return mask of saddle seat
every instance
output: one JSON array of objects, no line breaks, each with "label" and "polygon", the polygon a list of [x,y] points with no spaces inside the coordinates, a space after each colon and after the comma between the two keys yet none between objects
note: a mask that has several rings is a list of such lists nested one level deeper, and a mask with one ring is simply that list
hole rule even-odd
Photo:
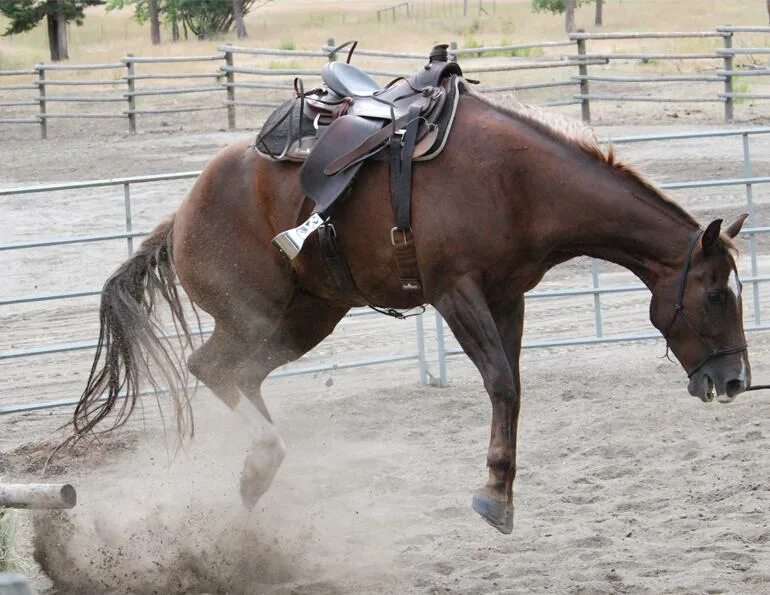
[{"label": "saddle seat", "polygon": [[341,97],[359,97],[370,96],[376,91],[380,90],[381,86],[368,75],[357,67],[351,64],[343,62],[331,62],[324,65],[321,75],[324,82],[329,89]]}]

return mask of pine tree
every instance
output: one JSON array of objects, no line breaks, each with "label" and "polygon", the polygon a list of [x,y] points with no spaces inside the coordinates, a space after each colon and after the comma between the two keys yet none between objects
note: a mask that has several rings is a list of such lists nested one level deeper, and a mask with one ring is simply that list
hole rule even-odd
[{"label": "pine tree", "polygon": [[41,20],[46,19],[51,60],[56,61],[69,59],[67,28],[68,24],[74,21],[77,25],[81,25],[85,16],[84,9],[89,6],[105,4],[103,0],[0,0],[0,13],[11,21],[3,35],[12,35],[28,31],[36,27]]}]

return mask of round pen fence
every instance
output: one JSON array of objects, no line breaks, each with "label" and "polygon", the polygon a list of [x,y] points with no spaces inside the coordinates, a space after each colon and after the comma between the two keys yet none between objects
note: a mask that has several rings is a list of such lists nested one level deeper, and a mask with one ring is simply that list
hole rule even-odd
[{"label": "round pen fence", "polygon": [[[701,106],[729,123],[738,117],[754,115],[770,98],[767,38],[770,27],[720,26],[715,31],[638,33],[574,33],[566,40],[467,48],[451,43],[450,56],[460,63],[469,78],[481,78],[481,93],[515,93],[521,101],[551,107],[579,105],[581,118],[588,123],[605,102],[630,106],[639,102]],[[289,50],[223,45],[212,55],[169,57],[141,57],[129,55],[111,64],[38,64],[32,69],[0,70],[0,125],[36,125],[45,139],[51,119],[124,120],[129,133],[180,123],[195,128],[187,114],[209,112],[208,122],[234,129],[240,124],[251,128],[294,92],[294,77],[301,77],[307,90],[320,83],[320,68],[325,61],[346,59],[345,50],[335,54],[335,41],[330,39],[317,50]],[[384,84],[398,76],[409,75],[424,63],[429,47],[411,53],[357,49],[354,63]],[[678,42],[696,47],[691,51],[676,50]]]},{"label": "round pen fence", "polygon": [[[95,346],[99,285],[83,286],[85,277],[101,281],[135,249],[135,242],[156,222],[159,203],[171,212],[198,171],[171,174],[0,189],[0,214],[4,221],[13,221],[23,238],[0,244],[0,260],[10,272],[0,293],[0,310],[6,323],[5,342],[0,347],[0,415],[73,405]],[[646,288],[627,272],[620,276],[598,260],[586,259],[577,283],[545,282],[527,295],[529,314],[525,348],[564,347],[598,343],[611,343],[660,338],[646,320],[646,308],[631,304],[640,319],[622,322],[620,332],[608,332],[619,316],[608,302],[614,297],[637,294],[643,300]],[[747,331],[770,329],[770,314],[763,309],[761,285],[770,280],[762,264],[770,257],[761,239],[770,229],[761,223],[768,214],[760,209],[769,202],[764,194],[759,201],[756,196],[770,180],[754,171],[751,144],[767,138],[770,127],[616,137],[610,140],[616,145],[715,141],[722,138],[739,141],[742,176],[661,183],[660,187],[677,193],[691,209],[702,214],[716,205],[704,205],[699,193],[714,189],[729,191],[731,210],[744,209],[750,216],[742,234],[749,245],[741,256],[740,268],[746,288],[744,295]],[[435,312],[430,314],[433,323],[424,326],[424,316],[416,316],[412,322],[395,321],[357,308],[343,323],[342,333],[360,334],[361,351],[351,358],[349,345],[325,348],[334,335],[305,358],[274,373],[272,377],[325,372],[365,366],[412,362],[422,384],[447,385],[447,357],[462,353]],[[29,220],[39,218],[38,203],[50,210],[59,200],[63,214],[88,197],[100,206],[89,223],[96,228],[85,234],[82,219],[75,216],[66,234],[36,238]],[[540,331],[537,319],[548,317],[548,308],[571,309],[579,302],[583,322],[558,333]],[[41,264],[60,269],[58,278],[73,287],[37,286],[42,272],[33,269]],[[42,316],[47,340],[28,339],[26,329],[34,324],[34,316]],[[65,357],[72,374],[53,373],[46,360]],[[33,386],[20,398],[19,387],[30,387],[30,378],[40,378],[45,390]],[[65,226],[46,211],[45,228]],[[66,250],[57,262],[49,259],[51,249]],[[205,336],[210,330],[210,321],[203,319],[199,331]],[[44,304],[71,304],[51,313]],[[717,200],[720,213],[726,208],[721,194]],[[72,340],[75,330],[90,339]],[[38,308],[32,313],[22,310],[30,306]],[[701,144],[694,149],[702,154]]]}]

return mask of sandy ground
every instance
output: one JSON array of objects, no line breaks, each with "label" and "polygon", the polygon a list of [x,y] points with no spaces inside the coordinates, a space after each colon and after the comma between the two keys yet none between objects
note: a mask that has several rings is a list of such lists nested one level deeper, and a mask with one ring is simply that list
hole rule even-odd
[{"label": "sandy ground", "polygon": [[[678,366],[661,359],[661,342],[529,350],[523,356],[524,391],[514,534],[505,538],[489,527],[469,508],[471,493],[483,480],[490,408],[476,372],[464,357],[450,359],[450,388],[421,387],[413,363],[268,380],[265,395],[289,452],[272,489],[248,515],[238,500],[237,481],[248,440],[243,426],[204,390],[195,399],[199,435],[174,458],[170,455],[154,402],[149,398],[135,421],[117,435],[54,463],[50,474],[76,483],[81,498],[77,509],[63,515],[24,515],[22,540],[29,551],[33,535],[56,587],[42,574],[36,578],[38,588],[70,593],[342,593],[544,593],[766,593],[770,588],[770,550],[768,457],[770,400],[757,392],[728,405],[706,405],[686,395],[686,377]],[[0,186],[198,169],[220,147],[237,136],[227,133],[84,137],[73,135],[44,142],[18,138],[4,145]],[[122,229],[122,189],[0,198],[2,243]],[[99,286],[110,270],[126,257],[124,241],[2,254],[3,297]],[[3,306],[0,351],[95,338],[97,299],[90,297],[38,304]],[[741,175],[739,140],[619,146],[619,151],[658,181]],[[88,369],[87,352],[0,361],[0,405],[76,397]],[[68,409],[0,417],[0,476],[18,481],[39,478],[44,457]],[[413,348],[413,326],[376,317],[345,319],[339,331],[307,358],[306,363],[394,353]],[[592,299],[530,300],[526,339],[592,334]],[[148,229],[177,205],[189,180],[133,189],[135,228]],[[647,295],[638,293],[603,297],[606,333],[646,329]],[[720,213],[729,219],[742,209],[741,189],[713,189],[674,194],[703,220]],[[555,270],[543,283],[550,288],[587,285],[586,261],[580,260]],[[749,336],[756,380],[768,379],[769,336],[758,332]],[[768,141],[753,142],[755,175],[768,171]],[[616,267],[601,266],[602,284],[633,281]],[[757,186],[758,225],[767,225],[769,195]],[[668,127],[602,128],[602,135],[650,132]],[[429,347],[432,372],[436,373],[434,347]],[[428,345],[432,345],[433,325],[427,320]],[[747,312],[754,306],[747,288]]]}]

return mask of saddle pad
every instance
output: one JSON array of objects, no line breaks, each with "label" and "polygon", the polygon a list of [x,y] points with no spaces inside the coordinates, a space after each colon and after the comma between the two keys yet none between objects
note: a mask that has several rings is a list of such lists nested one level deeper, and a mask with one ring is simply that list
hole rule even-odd
[{"label": "saddle pad", "polygon": [[[271,160],[282,160],[286,159],[302,161],[307,157],[315,142],[316,131],[311,120],[302,112],[300,98],[295,98],[285,102],[272,113],[263,126],[255,143],[255,147],[258,153]],[[300,139],[300,127],[302,135]]]},{"label": "saddle pad", "polygon": [[460,82],[464,80],[457,75],[452,75],[445,83],[447,92],[444,104],[441,109],[436,120],[433,122],[434,128],[434,134],[433,141],[429,147],[425,146],[431,137],[429,136],[420,141],[415,148],[414,157],[414,161],[425,161],[430,160],[438,156],[442,151],[446,143],[451,130],[457,109],[459,100],[459,88]]},{"label": "saddle pad", "polygon": [[324,170],[329,163],[355,149],[362,139],[378,131],[383,125],[383,121],[348,115],[335,120],[329,125],[322,138],[323,142],[318,144],[307,159],[300,170],[300,184],[304,194],[316,202],[315,212],[324,213],[351,182],[363,163],[359,162],[332,176],[325,175]]}]

